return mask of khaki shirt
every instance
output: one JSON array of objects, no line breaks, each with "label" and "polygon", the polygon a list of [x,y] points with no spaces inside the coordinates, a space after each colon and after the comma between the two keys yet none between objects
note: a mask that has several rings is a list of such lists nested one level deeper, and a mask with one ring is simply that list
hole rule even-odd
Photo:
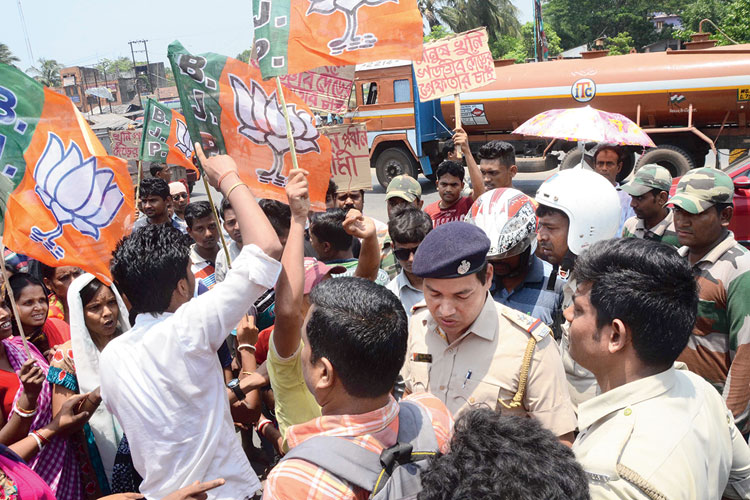
[{"label": "khaki shirt", "polygon": [[641,488],[632,483],[641,479],[668,499],[718,500],[724,495],[730,498],[750,498],[750,450],[744,441],[719,393],[699,376],[688,371],[670,368],[666,371],[618,387],[581,404],[578,409],[580,433],[572,446],[577,458],[588,475],[591,499],[650,499]]},{"label": "khaki shirt", "polygon": [[[438,330],[436,323],[423,303],[416,306],[411,320],[406,360],[402,373],[407,389],[412,392],[429,392],[443,401],[454,416],[469,408],[482,405],[508,413],[534,416],[543,425],[558,436],[571,432],[576,428],[576,418],[569,397],[560,355],[549,328],[541,321],[497,303],[489,295],[480,314],[464,335],[449,345]],[[532,336],[536,341],[529,368],[527,384],[519,407],[508,409],[498,401],[510,404],[519,387],[520,374],[525,352]]]}]

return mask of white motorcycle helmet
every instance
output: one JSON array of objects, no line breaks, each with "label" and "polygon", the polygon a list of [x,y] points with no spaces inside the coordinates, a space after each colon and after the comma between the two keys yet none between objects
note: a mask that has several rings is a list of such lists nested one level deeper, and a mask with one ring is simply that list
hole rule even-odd
[{"label": "white motorcycle helmet", "polygon": [[592,171],[578,168],[558,172],[542,183],[536,194],[536,202],[562,211],[569,217],[569,225],[567,241],[569,250],[576,255],[580,255],[588,247],[598,241],[615,237],[620,224],[621,210],[619,198],[615,187],[602,176]]},{"label": "white motorcycle helmet", "polygon": [[497,188],[484,193],[474,202],[466,220],[482,229],[490,240],[491,244],[487,257],[489,259],[501,259],[521,254],[530,246],[532,255],[536,249],[536,228],[537,222],[533,200],[522,192],[511,188]]}]

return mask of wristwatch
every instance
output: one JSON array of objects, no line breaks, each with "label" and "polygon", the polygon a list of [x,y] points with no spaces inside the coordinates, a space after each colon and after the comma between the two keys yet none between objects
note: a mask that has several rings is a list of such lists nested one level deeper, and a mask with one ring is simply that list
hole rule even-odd
[{"label": "wristwatch", "polygon": [[226,386],[233,391],[237,398],[241,401],[245,399],[246,395],[240,387],[239,379],[235,378],[230,381]]}]

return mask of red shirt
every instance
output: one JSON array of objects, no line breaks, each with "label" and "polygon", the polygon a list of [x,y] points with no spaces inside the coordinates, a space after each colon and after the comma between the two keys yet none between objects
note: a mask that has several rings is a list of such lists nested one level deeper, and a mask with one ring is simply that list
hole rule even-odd
[{"label": "red shirt", "polygon": [[274,327],[272,325],[267,328],[263,330],[259,333],[258,338],[255,345],[256,348],[255,353],[256,364],[259,366],[266,361],[268,355],[269,347],[269,339]]},{"label": "red shirt", "polygon": [[424,210],[431,218],[433,222],[433,228],[443,224],[454,221],[461,221],[470,210],[474,200],[470,197],[463,197],[450,207],[446,209],[440,208],[440,200],[431,204],[424,208]]}]

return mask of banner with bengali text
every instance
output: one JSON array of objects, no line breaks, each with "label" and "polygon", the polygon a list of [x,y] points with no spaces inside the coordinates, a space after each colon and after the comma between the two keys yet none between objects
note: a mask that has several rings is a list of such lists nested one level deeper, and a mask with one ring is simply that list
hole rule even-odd
[{"label": "banner with bengali text", "polygon": [[139,160],[139,155],[140,145],[142,137],[142,130],[111,130],[109,133],[111,143],[110,150],[112,155],[127,160]]},{"label": "banner with bengali text", "polygon": [[342,114],[346,111],[354,80],[355,66],[325,66],[301,73],[281,76],[282,84],[295,93],[313,110],[328,113]]},{"label": "banner with bengali text", "polygon": [[319,131],[329,139],[332,153],[331,168],[332,177],[340,191],[367,190],[372,190],[372,181],[366,125],[365,123],[351,124],[319,127]]}]

